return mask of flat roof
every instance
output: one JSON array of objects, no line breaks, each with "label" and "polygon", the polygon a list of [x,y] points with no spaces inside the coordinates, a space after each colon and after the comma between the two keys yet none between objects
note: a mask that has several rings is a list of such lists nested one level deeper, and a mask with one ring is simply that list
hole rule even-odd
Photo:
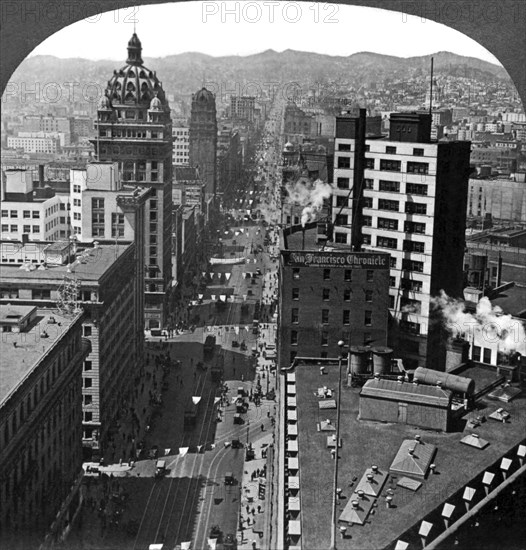
[{"label": "flat roof", "polygon": [[[355,476],[359,480],[367,469],[376,464],[381,471],[389,469],[403,441],[419,434],[423,443],[437,446],[437,452],[434,459],[439,475],[430,475],[422,481],[423,487],[415,492],[394,486],[393,508],[378,506],[366,525],[352,527],[352,538],[338,538],[338,549],[360,548],[364,550],[382,548],[402,537],[404,532],[423,518],[478,474],[491,466],[505,453],[524,439],[524,418],[526,411],[526,399],[517,399],[504,405],[510,416],[508,423],[504,424],[490,420],[477,427],[476,432],[491,444],[482,450],[459,443],[472,429],[446,433],[430,431],[404,424],[358,421],[360,388],[348,388],[343,381],[341,400],[341,418],[338,486],[343,488],[344,497],[338,505],[337,516],[341,514],[355,489],[348,486]],[[319,364],[308,365],[298,360],[296,368],[299,462],[299,471],[301,502],[302,550],[317,550],[330,547],[332,510],[330,506],[320,506],[321,502],[332,503],[332,483],[327,482],[333,475],[334,462],[327,447],[327,432],[318,431],[318,424],[329,419],[335,424],[337,410],[318,410],[316,392],[323,378],[322,384],[334,388],[338,388],[338,364],[324,363],[326,375],[320,376]],[[487,416],[504,404],[483,398],[476,401],[480,409],[464,416],[464,421],[475,414]]]},{"label": "flat roof", "polygon": [[17,324],[33,311],[37,307],[32,305],[4,304],[6,305],[0,304],[0,323],[5,324]]},{"label": "flat roof", "polygon": [[[44,309],[38,308],[36,319],[29,330],[21,333],[7,332],[2,334],[0,341],[0,407],[4,403],[12,392],[26,377],[40,361],[42,357],[70,327],[83,312],[67,317],[58,313],[56,309]],[[0,306],[0,309],[13,307],[9,305]],[[51,317],[55,319],[55,323],[49,323]],[[40,336],[45,332],[47,337]],[[16,306],[17,309],[25,306]]]},{"label": "flat roof", "polygon": [[126,244],[112,245],[106,244],[100,245],[96,248],[86,248],[87,253],[81,261],[74,262],[70,268],[66,265],[54,266],[48,265],[45,269],[41,269],[35,264],[30,264],[35,268],[30,270],[22,269],[20,264],[2,264],[0,269],[2,274],[2,282],[7,283],[13,280],[37,280],[40,282],[51,282],[55,284],[59,281],[61,282],[65,276],[74,277],[81,281],[98,281],[112,266],[119,257],[126,252],[133,243],[127,243]]},{"label": "flat roof", "polygon": [[401,381],[385,379],[370,379],[364,385],[360,393],[361,396],[400,400],[405,401],[422,404],[438,405],[446,408],[450,403],[452,394],[449,390],[445,390],[433,385],[417,384]]},{"label": "flat roof", "polygon": [[516,284],[515,285],[491,297],[490,300],[492,305],[501,307],[504,313],[507,314],[518,317],[526,314],[526,286],[520,286]]}]

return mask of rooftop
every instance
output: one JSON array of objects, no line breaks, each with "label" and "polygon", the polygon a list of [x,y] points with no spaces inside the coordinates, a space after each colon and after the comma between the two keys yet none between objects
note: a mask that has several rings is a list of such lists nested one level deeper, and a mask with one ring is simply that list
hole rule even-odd
[{"label": "rooftop", "polygon": [[[317,242],[317,222],[306,224],[305,231],[303,231],[301,226],[299,225],[288,228],[283,233],[285,250],[302,250],[321,251],[323,246],[323,242]],[[341,252],[350,252],[351,250],[349,245],[344,245],[331,242],[329,246],[325,246],[324,252],[334,251]]]},{"label": "rooftop", "polygon": [[[435,445],[438,449],[434,459],[439,475],[430,475],[420,480],[423,485],[416,493],[398,486],[390,475],[385,486],[393,490],[393,507],[378,506],[363,526],[351,526],[352,538],[338,539],[338,549],[358,548],[362,550],[384,548],[462,487],[480,472],[485,470],[524,438],[523,418],[526,411],[526,397],[522,394],[504,406],[511,414],[509,423],[504,424],[489,420],[477,427],[476,432],[490,444],[483,450],[461,444],[461,439],[472,432],[471,428],[448,433],[429,431],[403,424],[391,424],[358,420],[360,388],[343,387],[341,399],[341,424],[340,435],[342,442],[340,453],[338,487],[343,488],[342,499],[337,511],[338,518],[356,489],[356,484],[371,465],[377,465],[380,471],[388,470],[405,439],[414,439],[418,433],[423,444]],[[300,362],[296,368],[299,463],[299,470],[302,523],[302,549],[315,550],[330,547],[331,527],[332,478],[334,465],[327,443],[327,432],[318,432],[318,425],[328,419],[335,425],[337,410],[319,410],[315,391],[320,385],[338,391],[338,366],[335,362],[324,362],[326,375],[321,376],[319,366]],[[503,405],[500,401],[494,401],[484,398],[478,401],[479,410],[466,414],[461,424],[473,415],[488,415]]]},{"label": "rooftop", "polygon": [[[3,333],[0,342],[0,408],[12,392],[26,377],[35,367],[46,353],[79,317],[83,312],[68,317],[61,315],[56,309],[38,309],[36,319],[27,331],[20,333],[9,332]],[[0,310],[4,315],[4,310],[13,309],[20,310],[25,307],[33,308],[35,306],[22,306],[0,305]]]},{"label": "rooftop", "polygon": [[74,277],[80,281],[85,282],[94,282],[99,281],[115,262],[132,244],[112,245],[100,245],[96,248],[87,248],[82,259],[78,259],[70,265],[47,266],[46,268],[39,267],[35,264],[25,264],[32,267],[24,270],[21,265],[6,264],[2,264],[1,269],[3,282],[15,280],[36,280],[43,283],[46,282],[56,284],[57,281],[62,281],[65,276]]}]

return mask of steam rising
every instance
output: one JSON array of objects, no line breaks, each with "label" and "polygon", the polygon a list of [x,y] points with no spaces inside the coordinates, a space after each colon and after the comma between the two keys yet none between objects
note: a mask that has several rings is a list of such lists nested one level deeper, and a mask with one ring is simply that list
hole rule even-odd
[{"label": "steam rising", "polygon": [[332,187],[328,184],[319,179],[312,183],[301,178],[293,184],[287,183],[286,188],[291,202],[304,207],[302,212],[301,221],[303,228],[308,223],[315,220],[317,215],[323,207],[323,201],[331,196],[332,192]]},{"label": "steam rising", "polygon": [[448,296],[445,292],[441,291],[440,296],[433,298],[432,305],[441,312],[446,328],[455,337],[468,334],[473,336],[477,334],[492,344],[498,343],[499,351],[505,353],[518,352],[526,356],[526,332],[524,326],[520,320],[514,318],[510,315],[505,315],[499,306],[493,306],[487,297],[481,298],[477,305],[475,315],[465,311],[465,304]]}]

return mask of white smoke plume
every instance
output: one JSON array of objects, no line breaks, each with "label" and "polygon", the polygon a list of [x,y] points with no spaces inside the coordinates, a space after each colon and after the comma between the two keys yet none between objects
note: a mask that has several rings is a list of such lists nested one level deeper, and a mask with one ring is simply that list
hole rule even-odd
[{"label": "white smoke plume", "polygon": [[475,315],[465,311],[465,303],[450,297],[442,290],[439,296],[432,299],[431,303],[441,313],[448,331],[455,337],[478,334],[489,343],[493,344],[498,343],[499,351],[505,353],[518,352],[526,356],[526,333],[524,323],[508,314],[504,314],[500,306],[492,306],[491,301],[486,297],[481,298],[476,307]]},{"label": "white smoke plume", "polygon": [[308,223],[315,220],[317,215],[323,206],[323,201],[331,196],[332,192],[332,187],[328,184],[319,179],[312,183],[304,179],[300,179],[293,184],[287,183],[286,190],[291,202],[304,207],[302,212],[301,221],[303,228]]}]

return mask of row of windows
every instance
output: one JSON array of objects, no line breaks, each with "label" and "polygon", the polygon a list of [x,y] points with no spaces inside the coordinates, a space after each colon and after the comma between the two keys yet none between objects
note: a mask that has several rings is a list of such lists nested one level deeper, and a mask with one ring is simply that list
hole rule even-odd
[{"label": "row of windows", "polygon": [[[423,203],[411,202],[406,202],[404,207],[405,213],[423,215],[427,215],[427,204]],[[378,200],[378,210],[385,210],[389,211],[400,212],[400,201],[393,200],[380,198]],[[364,208],[373,208],[372,197],[364,197]]]},{"label": "row of windows", "polygon": [[[35,219],[39,219],[40,217],[40,212],[38,211],[32,211],[24,210],[23,213],[23,218],[26,219],[32,218]],[[4,218],[10,217],[13,218],[18,218],[18,211],[14,210],[9,211],[7,210],[2,210],[0,215]]]},{"label": "row of windows", "polygon": [[[347,302],[351,301],[352,290],[346,287],[343,291],[343,301]],[[330,289],[326,288],[322,288],[322,297],[323,301],[330,301]],[[298,301],[300,298],[300,288],[292,288],[292,300]],[[366,302],[372,302],[372,290],[364,290],[364,298]],[[309,296],[312,296],[312,293],[309,293]]]},{"label": "row of windows", "polygon": [[[363,319],[364,326],[368,327],[372,326],[372,311],[366,310],[364,313],[364,321]],[[290,345],[298,345],[299,339],[299,331],[295,330],[291,330],[290,337]],[[321,346],[329,346],[329,331],[321,331]],[[350,310],[344,310],[343,323],[345,325],[349,325],[350,321]],[[311,337],[309,334],[309,340]]]},{"label": "row of windows", "polygon": [[[348,282],[352,281],[352,269],[344,269],[344,281]],[[323,268],[323,280],[331,280],[331,268]],[[292,278],[296,280],[300,278],[301,268],[292,268]],[[366,270],[366,281],[371,282],[374,280],[374,270]],[[339,274],[341,271],[339,268],[337,271]]]},{"label": "row of windows", "polygon": [[[2,224],[1,226],[1,230],[2,232],[6,232],[17,233],[18,231],[18,226],[14,225]],[[22,233],[40,233],[40,226],[33,226],[25,225],[24,224]]]}]

